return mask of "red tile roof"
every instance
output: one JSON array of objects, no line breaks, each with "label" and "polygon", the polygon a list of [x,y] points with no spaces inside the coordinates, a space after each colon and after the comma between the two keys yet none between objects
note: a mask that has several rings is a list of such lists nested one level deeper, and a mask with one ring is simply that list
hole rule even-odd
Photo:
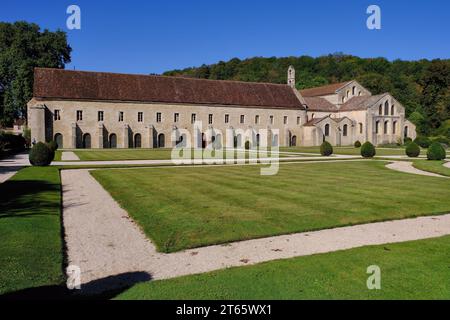
[{"label": "red tile roof", "polygon": [[304,97],[305,101],[307,105],[309,111],[314,111],[333,112],[337,112],[338,108],[326,99],[317,97]]},{"label": "red tile roof", "polygon": [[253,107],[260,107],[305,109],[293,89],[287,85],[276,84],[210,80],[174,77],[141,75],[118,74],[110,73],[74,71],[56,69],[36,68],[34,76],[34,97],[38,99],[47,98],[81,100],[102,100],[177,103],[221,105],[231,105]]},{"label": "red tile roof", "polygon": [[304,97],[314,97],[328,95],[335,94],[337,90],[343,87],[351,82],[352,81],[349,81],[345,82],[337,83],[319,87],[312,88],[308,89],[300,90],[301,95]]}]

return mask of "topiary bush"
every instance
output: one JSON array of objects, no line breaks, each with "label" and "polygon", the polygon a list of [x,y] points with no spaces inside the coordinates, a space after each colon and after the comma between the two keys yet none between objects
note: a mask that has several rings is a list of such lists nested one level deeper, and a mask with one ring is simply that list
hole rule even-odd
[{"label": "topiary bush", "polygon": [[354,144],[355,149],[356,148],[360,148],[361,147],[361,143],[358,139]]},{"label": "topiary bush", "polygon": [[412,142],[413,142],[411,138],[407,137],[405,138],[404,139],[404,145],[406,145]]},{"label": "topiary bush", "polygon": [[248,150],[250,149],[250,141],[247,140],[245,143],[245,149]]},{"label": "topiary bush", "polygon": [[39,142],[34,145],[29,154],[29,159],[30,163],[34,166],[47,166],[53,161],[55,153],[49,148],[47,144],[40,142]]},{"label": "topiary bush", "polygon": [[367,158],[371,158],[375,156],[376,154],[376,150],[373,144],[369,142],[365,142],[362,146],[361,149],[361,153],[362,157]]},{"label": "topiary bush", "polygon": [[429,147],[427,152],[427,156],[428,160],[442,160],[446,158],[446,152],[444,148],[440,143],[436,142],[433,142]]},{"label": "topiary bush", "polygon": [[57,141],[49,141],[51,142],[47,143],[47,145],[51,151],[55,152],[58,148],[58,146],[56,142]]},{"label": "topiary bush", "polygon": [[320,152],[322,156],[329,156],[333,154],[333,148],[329,142],[325,141],[324,141],[320,147]]},{"label": "topiary bush", "polygon": [[418,157],[420,154],[420,150],[421,152],[419,145],[413,142],[411,142],[406,145],[406,147],[405,152],[408,157]]},{"label": "topiary bush", "polygon": [[428,148],[430,146],[431,142],[429,138],[428,137],[420,136],[413,141],[421,147],[424,148]]}]

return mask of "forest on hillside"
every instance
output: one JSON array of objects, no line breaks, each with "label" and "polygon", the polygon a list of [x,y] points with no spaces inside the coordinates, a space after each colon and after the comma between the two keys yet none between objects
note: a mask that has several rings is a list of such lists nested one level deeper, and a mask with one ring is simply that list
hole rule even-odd
[{"label": "forest on hillside", "polygon": [[268,58],[258,57],[242,60],[234,58],[226,62],[222,61],[215,64],[170,71],[165,72],[164,75],[223,80],[232,80],[277,83],[286,83],[288,65],[293,65],[296,70],[297,88],[302,89],[355,79],[368,89],[374,94],[389,92],[406,107],[407,117],[417,125],[420,133],[424,135],[444,135],[450,139],[450,72],[450,60],[431,60],[406,61],[400,60],[390,61],[384,58],[360,58],[355,56],[338,53],[315,58],[308,56],[278,58],[274,57]]}]

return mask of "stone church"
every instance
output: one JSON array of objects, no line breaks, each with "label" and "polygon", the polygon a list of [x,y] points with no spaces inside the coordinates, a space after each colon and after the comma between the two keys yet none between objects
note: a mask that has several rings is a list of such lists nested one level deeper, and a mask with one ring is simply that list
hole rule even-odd
[{"label": "stone church", "polygon": [[[297,91],[295,87],[295,69],[289,66],[286,85],[159,76],[137,75],[75,71],[56,69],[36,68],[34,76],[34,96],[28,104],[28,121],[33,141],[46,141],[55,140],[61,148],[166,148],[176,146],[184,139],[176,133],[181,129],[190,132],[198,130],[198,123],[202,124],[201,134],[192,135],[189,145],[198,149],[219,142],[228,148],[242,148],[247,140],[253,146],[260,144],[259,130],[269,132],[268,144],[280,146],[318,146],[325,140],[336,146],[351,146],[357,140],[361,142],[369,141],[376,145],[400,142],[406,137],[416,138],[415,126],[405,118],[405,108],[389,93],[373,95],[356,81],[351,81]],[[250,131],[254,133],[250,137],[243,134]]]}]

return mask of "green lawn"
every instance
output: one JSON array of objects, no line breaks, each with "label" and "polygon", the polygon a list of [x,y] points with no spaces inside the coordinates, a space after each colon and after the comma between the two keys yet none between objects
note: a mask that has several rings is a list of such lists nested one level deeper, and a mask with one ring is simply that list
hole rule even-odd
[{"label": "green lawn", "polygon": [[[79,157],[81,161],[101,161],[124,160],[166,160],[171,159],[171,155],[172,149],[96,149],[91,149],[87,150],[74,150],[75,154]],[[244,153],[248,159],[248,152],[238,151],[233,151],[228,155],[227,153],[226,158],[237,158],[239,153],[239,157],[243,157]],[[285,154],[281,154],[280,157],[288,157],[289,155]],[[191,159],[194,154],[192,149],[191,152]],[[263,156],[267,157],[267,154]],[[299,156],[297,155],[291,155],[294,156]]]},{"label": "green lawn", "polygon": [[42,286],[59,285],[64,281],[62,270],[63,256],[62,248],[60,210],[61,198],[59,170],[51,167],[43,168],[32,167],[21,170],[10,180],[0,185],[0,264],[1,268],[0,277],[0,294],[17,291],[22,289]]},{"label": "green lawn", "polygon": [[338,162],[281,164],[279,173],[274,176],[260,176],[260,166],[208,167],[100,170],[91,173],[130,214],[162,252],[170,252],[182,249],[241,240],[369,222],[448,212],[450,211],[450,180],[402,173],[386,169],[382,161],[363,161],[359,162]]},{"label": "green lawn", "polygon": [[[170,299],[214,299],[218,300],[239,299],[360,299],[450,299],[450,236],[440,238],[395,244],[359,248],[331,253],[274,261],[251,266],[234,268],[198,275],[188,276],[167,280],[147,282],[139,284],[119,295],[115,299],[153,299],[157,300]],[[368,290],[366,284],[368,276],[366,270],[369,265],[378,265],[381,270],[381,290]]]},{"label": "green lawn", "polygon": [[[315,153],[320,154],[320,147],[280,147],[280,151],[292,152],[309,153]],[[378,156],[401,155],[405,155],[405,150],[401,147],[396,148],[376,148],[376,155]],[[333,146],[334,154],[345,155],[356,155],[361,156],[360,148],[348,147],[337,147]],[[422,149],[422,155],[427,154]]]},{"label": "green lawn", "polygon": [[438,161],[420,160],[416,160],[413,162],[413,166],[418,169],[430,172],[447,176],[450,176],[450,168],[445,167],[442,165],[446,162],[444,161]]}]

